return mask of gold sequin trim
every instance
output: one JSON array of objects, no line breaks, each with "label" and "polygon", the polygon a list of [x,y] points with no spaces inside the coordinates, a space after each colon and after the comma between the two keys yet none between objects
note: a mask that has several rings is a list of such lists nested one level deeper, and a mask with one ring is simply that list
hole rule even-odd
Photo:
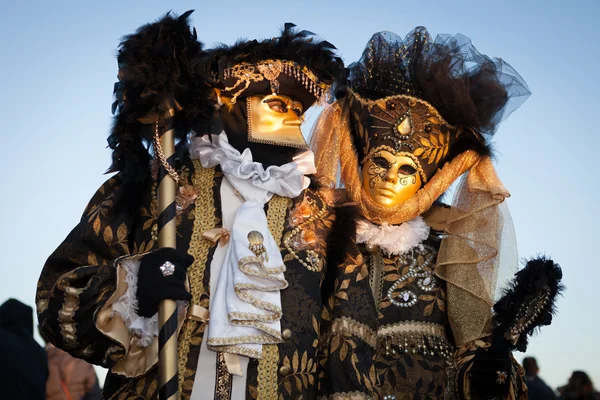
[{"label": "gold sequin trim", "polygon": [[[191,304],[200,304],[200,298],[204,291],[204,276],[209,250],[212,244],[211,242],[202,238],[202,233],[215,227],[216,223],[213,190],[214,178],[215,172],[214,168],[207,169],[203,168],[198,160],[193,160],[194,170],[193,186],[199,192],[195,202],[195,214],[194,225],[189,247],[188,254],[194,257],[194,262],[188,270],[188,275],[190,283],[192,298]],[[192,320],[188,320],[184,323],[180,335],[178,364],[179,376],[179,388],[183,387],[186,367],[192,334],[197,322]]]},{"label": "gold sequin trim", "polygon": [[371,329],[367,326],[351,318],[346,317],[342,317],[333,321],[331,328],[331,334],[335,335],[342,332],[348,333],[358,337],[366,343],[373,348],[375,348],[377,344],[377,335],[375,331]]},{"label": "gold sequin trim", "polygon": [[[270,400],[278,398],[277,394],[278,382],[277,370],[279,359],[278,345],[269,344],[263,346],[263,356],[259,361],[257,370],[258,374],[257,380],[258,384],[257,389],[258,393],[257,400]],[[281,243],[285,221],[288,209],[292,201],[291,199],[274,195],[268,204],[267,218],[270,232],[276,243]]]}]

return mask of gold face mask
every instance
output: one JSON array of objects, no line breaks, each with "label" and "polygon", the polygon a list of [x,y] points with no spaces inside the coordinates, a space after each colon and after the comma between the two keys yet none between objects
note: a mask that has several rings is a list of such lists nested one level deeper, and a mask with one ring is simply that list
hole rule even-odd
[{"label": "gold face mask", "polygon": [[373,153],[364,163],[362,169],[362,183],[363,189],[370,198],[376,203],[385,207],[393,207],[401,204],[410,198],[420,189],[422,182],[415,163],[412,158],[402,153],[393,153],[387,150],[381,150]]},{"label": "gold face mask", "polygon": [[248,135],[249,142],[261,143],[306,149],[308,146],[302,134],[300,127],[302,120],[303,108],[300,102],[284,95],[268,95],[264,96],[251,96],[247,98],[248,124],[249,128]]}]

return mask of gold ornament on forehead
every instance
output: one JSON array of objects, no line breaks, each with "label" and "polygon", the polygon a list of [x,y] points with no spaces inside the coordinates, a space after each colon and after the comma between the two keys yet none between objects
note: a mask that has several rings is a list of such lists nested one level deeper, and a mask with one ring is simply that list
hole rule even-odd
[{"label": "gold ornament on forehead", "polygon": [[264,239],[263,235],[258,231],[250,231],[247,236],[249,243],[249,249],[257,256],[255,257],[263,258],[265,262],[269,261],[265,246],[263,245]]},{"label": "gold ornament on forehead", "polygon": [[279,93],[280,84],[278,78],[282,73],[299,83],[320,102],[326,102],[326,94],[330,87],[328,84],[321,82],[317,76],[308,68],[300,65],[292,61],[267,59],[269,60],[260,61],[255,64],[245,63],[238,64],[223,71],[223,78],[228,79],[232,78],[236,79],[235,85],[224,88],[224,91],[233,93],[230,103],[235,103],[238,97],[254,82],[260,82],[266,79],[270,82],[271,90],[274,95]]},{"label": "gold ornament on forehead", "polygon": [[278,60],[268,60],[257,63],[257,67],[259,71],[270,83],[271,90],[273,94],[278,94],[280,85],[277,79],[281,73],[283,69],[282,63]]}]

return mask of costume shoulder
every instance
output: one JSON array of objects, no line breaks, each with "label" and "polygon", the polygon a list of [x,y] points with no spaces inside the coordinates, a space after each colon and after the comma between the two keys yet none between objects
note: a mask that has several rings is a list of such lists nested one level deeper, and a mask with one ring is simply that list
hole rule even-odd
[{"label": "costume shoulder", "polygon": [[132,197],[140,198],[149,196],[150,188],[140,193],[130,193],[123,189],[123,174],[117,174],[106,181],[95,193],[86,208],[79,222],[47,260],[40,275],[36,296],[38,318],[43,335],[51,342],[76,357],[85,359],[92,363],[108,367],[122,355],[120,347],[97,330],[95,318],[96,312],[101,309],[116,288],[116,273],[113,265],[116,259],[132,253],[131,240],[136,218],[130,207]]}]

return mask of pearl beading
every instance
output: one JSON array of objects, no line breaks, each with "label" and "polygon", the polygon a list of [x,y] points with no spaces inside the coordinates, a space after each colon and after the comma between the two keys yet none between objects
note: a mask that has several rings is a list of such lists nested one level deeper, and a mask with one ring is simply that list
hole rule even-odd
[{"label": "pearl beading", "polygon": [[432,335],[427,335],[415,332],[403,334],[396,334],[383,338],[383,344],[386,356],[394,355],[402,353],[415,355],[418,353],[425,357],[432,357],[439,356],[444,359],[449,360],[453,357],[453,348],[445,338]]}]

